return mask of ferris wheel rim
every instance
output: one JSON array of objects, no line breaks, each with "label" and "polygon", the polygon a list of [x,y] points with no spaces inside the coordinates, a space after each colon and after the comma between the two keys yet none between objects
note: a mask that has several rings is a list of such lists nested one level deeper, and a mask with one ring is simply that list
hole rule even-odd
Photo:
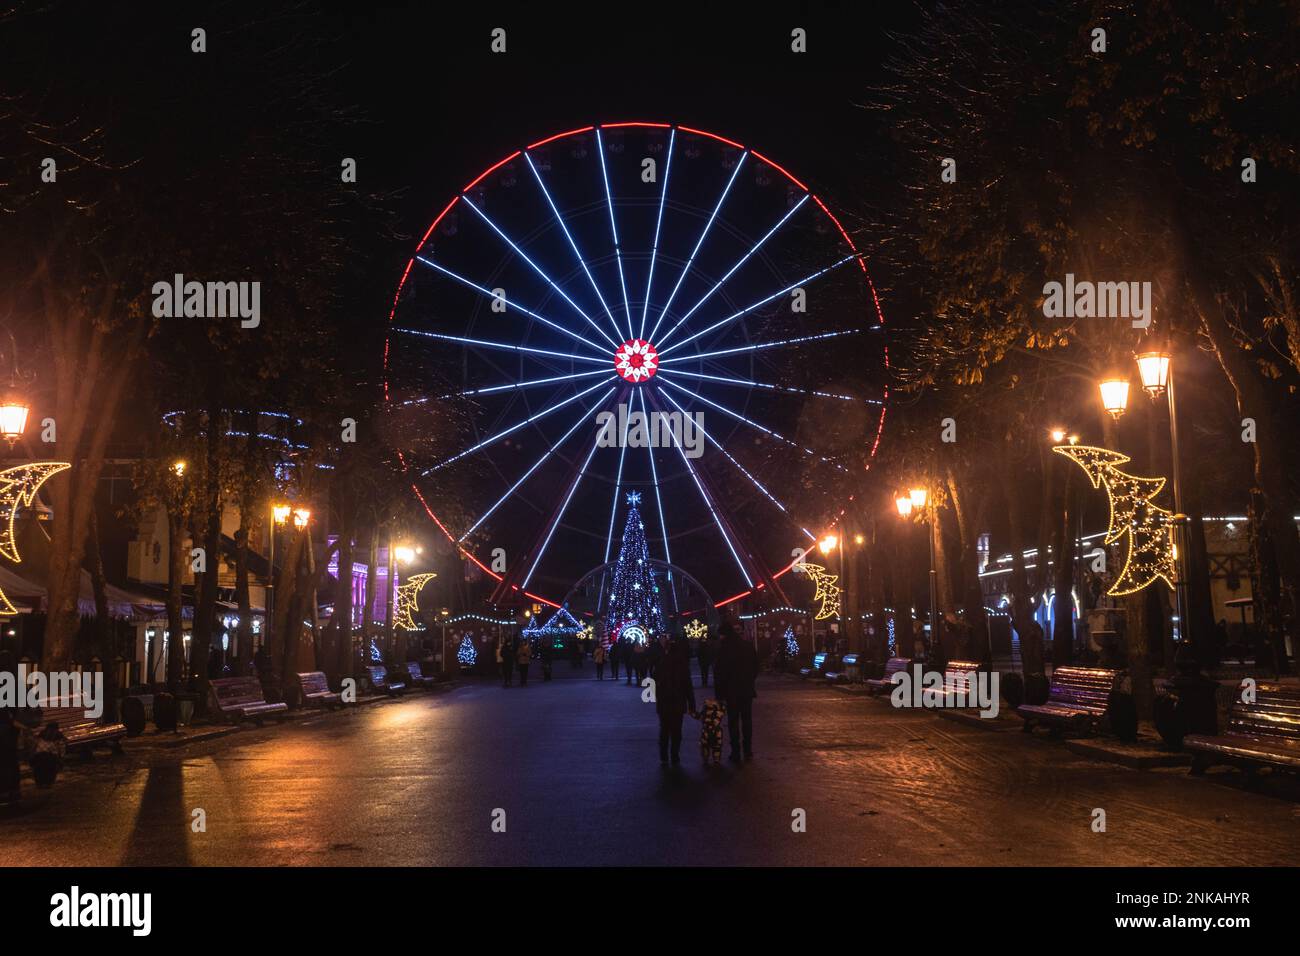
[{"label": "ferris wheel rim", "polygon": [[[394,322],[403,291],[422,250],[441,222],[462,201],[474,207],[467,194],[493,173],[522,156],[532,166],[528,155],[531,150],[575,136],[595,132],[600,144],[600,131],[635,128],[670,130],[674,136],[678,131],[690,135],[702,136],[742,151],[742,157],[750,155],[779,174],[804,193],[804,198],[791,212],[809,198],[831,223],[852,253],[842,261],[856,260],[865,280],[877,322],[872,328],[883,332],[887,327],[878,292],[867,268],[865,256],[860,253],[854,240],[825,202],[804,183],[783,166],[756,150],[745,146],[738,141],[712,132],[680,124],[645,121],[622,121],[612,123],[596,123],[563,131],[544,138],[517,149],[485,169],[458,192],[451,199],[439,212],[417,244],[404,269],[394,294],[386,325],[382,369],[384,408],[391,409],[392,402],[390,361],[393,347]],[[426,513],[457,551],[498,583],[504,582],[505,576],[493,570],[462,542],[468,534],[458,539],[432,509],[417,481],[411,479],[411,488]],[[865,468],[869,469],[882,440],[890,395],[889,372],[891,368],[887,338],[881,348],[885,377],[881,385],[880,411]],[[764,589],[765,582],[760,581],[732,596],[716,602],[713,606],[716,610]],[[561,604],[528,590],[526,580],[523,586],[512,584],[511,589],[526,598],[551,607],[560,608]],[[795,556],[790,562],[770,576],[772,580],[780,579],[799,563],[801,557]],[[404,473],[410,473],[410,465],[403,450],[398,447],[397,456]],[[602,175],[605,175],[605,161],[602,148],[600,154]],[[848,505],[842,507],[835,518],[836,522],[843,517]],[[602,397],[593,410],[606,400],[607,395]],[[668,312],[665,307],[660,317],[661,322]],[[613,212],[611,199],[610,218],[613,226]],[[689,339],[674,343],[674,346],[685,344]],[[691,268],[688,260],[683,276]],[[723,532],[723,539],[730,547],[730,542]],[[621,258],[619,262],[620,280],[622,277]],[[631,322],[631,310],[629,306],[626,310]],[[608,195],[608,180],[606,176],[606,191]],[[682,386],[673,386],[683,391]],[[669,555],[668,563],[673,564]]]}]

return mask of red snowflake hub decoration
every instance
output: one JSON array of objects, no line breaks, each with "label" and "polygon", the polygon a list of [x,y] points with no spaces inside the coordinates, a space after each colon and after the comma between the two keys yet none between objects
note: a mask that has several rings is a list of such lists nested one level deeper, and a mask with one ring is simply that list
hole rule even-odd
[{"label": "red snowflake hub decoration", "polygon": [[620,346],[615,354],[615,370],[627,382],[637,384],[654,376],[658,366],[658,352],[649,342],[639,339],[632,339]]}]

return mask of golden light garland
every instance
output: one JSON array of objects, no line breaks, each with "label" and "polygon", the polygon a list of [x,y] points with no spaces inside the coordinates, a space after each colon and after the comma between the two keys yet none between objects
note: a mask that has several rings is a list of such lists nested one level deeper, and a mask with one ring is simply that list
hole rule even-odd
[{"label": "golden light garland", "polygon": [[433,572],[423,572],[414,575],[405,583],[396,588],[396,606],[394,610],[394,627],[403,630],[414,630],[417,626],[413,613],[418,609],[418,593],[425,583],[437,575]]},{"label": "golden light garland", "polygon": [[698,619],[694,619],[685,626],[684,631],[687,638],[693,640],[701,639],[707,636],[708,630],[707,626]]},{"label": "golden light garland", "polygon": [[[31,507],[35,500],[38,489],[51,476],[72,466],[68,462],[37,462],[7,469],[0,471],[0,520],[4,521],[0,528],[0,554],[16,564],[21,562],[16,540],[15,523],[19,507]],[[10,616],[19,612],[0,588],[0,616]]]},{"label": "golden light garland", "polygon": [[815,587],[814,601],[822,601],[821,606],[815,617],[816,621],[836,616],[840,613],[842,589],[835,583],[838,579],[838,575],[829,574],[825,567],[805,562],[793,565],[793,570],[808,574]]},{"label": "golden light garland", "polygon": [[1106,544],[1114,544],[1127,536],[1128,540],[1123,569],[1107,593],[1112,596],[1122,596],[1142,590],[1159,578],[1172,588],[1175,577],[1172,513],[1156,505],[1154,499],[1164,487],[1167,479],[1132,476],[1118,467],[1132,460],[1123,454],[1094,446],[1062,445],[1053,447],[1053,451],[1070,459],[1083,468],[1094,488],[1105,487],[1110,507],[1109,526],[1104,540]]}]

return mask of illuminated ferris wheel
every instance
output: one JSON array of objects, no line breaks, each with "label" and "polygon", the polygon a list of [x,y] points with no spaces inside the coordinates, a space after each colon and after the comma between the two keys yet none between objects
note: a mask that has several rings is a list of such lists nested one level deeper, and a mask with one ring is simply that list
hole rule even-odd
[{"label": "illuminated ferris wheel", "polygon": [[[808,546],[843,507],[880,441],[889,394],[884,319],[862,255],[831,209],[799,179],[768,157],[733,140],[680,125],[616,122],[561,132],[515,151],[480,173],[439,211],[405,269],[394,300],[384,358],[388,410],[416,424],[436,421],[448,400],[469,403],[469,419],[447,450],[402,449],[402,463],[428,515],[469,560],[497,581],[493,603],[506,604],[514,594],[551,604],[590,568],[609,563],[621,529],[620,504],[631,489],[645,493],[642,509],[652,558],[704,585],[717,606],[760,591],[779,599],[795,546]],[[463,520],[447,520],[434,485],[462,469],[456,510]]]}]

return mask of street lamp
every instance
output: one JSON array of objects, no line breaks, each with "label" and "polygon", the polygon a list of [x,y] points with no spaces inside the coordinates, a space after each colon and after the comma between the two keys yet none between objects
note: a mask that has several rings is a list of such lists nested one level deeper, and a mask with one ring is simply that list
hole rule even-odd
[{"label": "street lamp", "polygon": [[183,460],[176,460],[171,466],[171,471],[179,478],[183,477],[187,468],[187,463]]},{"label": "street lamp", "polygon": [[[935,547],[935,537],[936,531],[934,510],[932,507],[926,515],[930,557],[929,574],[929,591],[930,605],[929,616],[931,651],[940,644],[940,628],[938,618],[937,573]],[[905,518],[910,516],[914,510],[924,510],[929,499],[928,491],[923,485],[909,489],[906,497],[900,495],[895,502],[900,515]]]},{"label": "street lamp", "polygon": [[1055,428],[1048,432],[1053,442],[1058,445],[1064,441],[1066,437],[1066,431],[1062,428]]},{"label": "street lamp", "polygon": [[268,569],[265,590],[266,594],[265,625],[262,636],[263,646],[269,642],[273,625],[274,613],[275,545],[275,526],[284,526],[288,521],[293,510],[289,504],[272,502],[270,509],[272,521],[268,531]]},{"label": "street lamp", "polygon": [[828,555],[835,550],[838,544],[838,537],[833,534],[827,534],[819,543],[819,548],[823,555]]},{"label": "street lamp", "polygon": [[1137,355],[1136,359],[1143,388],[1154,399],[1165,393],[1169,383],[1171,356],[1169,352],[1162,350],[1151,350]]},{"label": "street lamp", "polygon": [[1099,388],[1103,407],[1116,421],[1122,416],[1127,408],[1129,390],[1129,383],[1127,379],[1115,377],[1104,380],[1099,383]]},{"label": "street lamp", "polygon": [[397,560],[406,565],[410,565],[414,560],[416,556],[416,549],[409,546],[401,545],[395,547],[394,553]]},{"label": "street lamp", "polygon": [[11,330],[6,328],[10,343],[9,360],[10,371],[8,384],[0,393],[0,436],[7,440],[11,448],[24,433],[31,405],[18,390],[19,379],[30,382],[35,374],[31,372],[23,373],[18,369],[16,340]]},{"label": "street lamp", "polygon": [[308,525],[311,515],[310,510],[303,508],[295,508],[293,511],[293,523],[296,529],[300,531],[304,530]]}]

